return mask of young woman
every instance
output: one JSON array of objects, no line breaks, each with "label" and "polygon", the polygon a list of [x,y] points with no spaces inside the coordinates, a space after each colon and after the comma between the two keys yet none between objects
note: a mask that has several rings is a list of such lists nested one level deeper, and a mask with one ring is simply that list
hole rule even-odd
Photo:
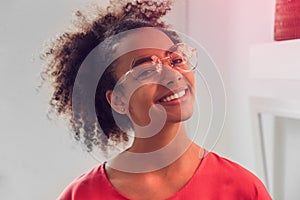
[{"label": "young woman", "polygon": [[262,183],[252,174],[238,165],[200,147],[193,142],[188,136],[183,122],[192,116],[195,97],[194,71],[196,67],[195,58],[196,50],[188,44],[182,43],[178,35],[159,19],[170,9],[170,3],[166,1],[135,1],[123,4],[116,1],[105,11],[97,10],[96,16],[91,18],[77,11],[76,31],[70,31],[63,34],[51,44],[45,54],[47,65],[44,78],[50,79],[54,88],[54,92],[50,103],[57,112],[68,117],[76,139],[83,141],[89,152],[96,148],[106,152],[115,145],[124,144],[134,137],[132,144],[124,151],[111,160],[103,163],[77,179],[65,189],[58,199],[64,200],[133,199],[137,200],[158,199],[271,199]]}]

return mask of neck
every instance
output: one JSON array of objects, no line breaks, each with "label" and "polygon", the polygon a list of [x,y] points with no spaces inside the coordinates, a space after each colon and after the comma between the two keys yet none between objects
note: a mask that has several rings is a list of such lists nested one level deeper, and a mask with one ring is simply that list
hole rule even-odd
[{"label": "neck", "polygon": [[[178,142],[182,143],[183,141],[190,142],[190,141],[187,135],[186,130],[183,124],[181,123],[177,123],[173,124],[166,124],[158,133],[146,138],[136,137],[132,145],[128,150],[129,152],[140,153],[144,153],[156,151],[166,146],[172,142],[172,141],[178,143]],[[138,133],[135,135],[141,135],[144,133]],[[134,132],[138,131],[136,128]]]},{"label": "neck", "polygon": [[160,132],[153,136],[149,138],[136,138],[131,148],[124,152],[120,154],[114,159],[108,162],[108,165],[111,167],[124,172],[143,173],[158,170],[169,166],[176,161],[181,160],[186,156],[188,151],[195,148],[198,152],[199,148],[188,138],[183,124],[179,123],[178,124],[166,125]]}]

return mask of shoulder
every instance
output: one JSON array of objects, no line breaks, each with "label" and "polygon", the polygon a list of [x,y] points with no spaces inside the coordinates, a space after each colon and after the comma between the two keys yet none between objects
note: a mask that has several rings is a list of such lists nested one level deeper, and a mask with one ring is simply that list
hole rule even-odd
[{"label": "shoulder", "polygon": [[238,178],[240,179],[238,180],[246,180],[255,183],[261,182],[254,174],[240,165],[230,160],[220,156],[216,153],[210,152],[208,155],[206,162],[206,167],[211,167],[209,168],[214,169],[213,172],[216,173],[222,174],[223,177]]},{"label": "shoulder", "polygon": [[203,163],[201,165],[201,176],[213,186],[214,190],[218,190],[227,194],[225,195],[239,196],[256,197],[252,199],[271,199],[263,183],[252,173],[238,164],[220,156],[215,153],[211,152],[203,159]]},{"label": "shoulder", "polygon": [[247,177],[251,179],[256,179],[258,178],[249,171],[240,165],[230,160],[220,156],[218,154],[211,152],[204,158],[205,165],[203,166],[207,168],[209,167],[211,169],[210,171],[217,173],[221,173],[225,176],[227,175],[232,177],[237,176],[243,176]]},{"label": "shoulder", "polygon": [[114,190],[112,190],[112,187],[109,182],[106,176],[104,168],[104,164],[101,165],[94,168],[88,172],[82,175],[76,179],[68,186],[67,187],[57,199],[58,200],[84,200],[88,199],[91,200],[108,199],[106,198],[115,199],[113,198],[109,198],[114,196]]}]

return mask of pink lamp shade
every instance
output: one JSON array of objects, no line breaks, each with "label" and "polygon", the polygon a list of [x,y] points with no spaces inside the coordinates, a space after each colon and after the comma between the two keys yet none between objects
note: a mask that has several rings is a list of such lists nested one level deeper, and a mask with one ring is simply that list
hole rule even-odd
[{"label": "pink lamp shade", "polygon": [[300,0],[277,0],[276,3],[275,23],[274,34],[274,39],[277,41],[285,40],[296,39],[300,38]]}]

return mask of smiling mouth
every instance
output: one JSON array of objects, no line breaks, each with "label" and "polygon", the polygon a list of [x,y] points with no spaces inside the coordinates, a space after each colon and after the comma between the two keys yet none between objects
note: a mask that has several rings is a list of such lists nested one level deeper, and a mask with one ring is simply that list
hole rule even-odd
[{"label": "smiling mouth", "polygon": [[163,98],[158,101],[160,102],[168,102],[178,99],[182,97],[186,94],[186,89],[181,91],[180,91],[171,95],[164,97]]}]

